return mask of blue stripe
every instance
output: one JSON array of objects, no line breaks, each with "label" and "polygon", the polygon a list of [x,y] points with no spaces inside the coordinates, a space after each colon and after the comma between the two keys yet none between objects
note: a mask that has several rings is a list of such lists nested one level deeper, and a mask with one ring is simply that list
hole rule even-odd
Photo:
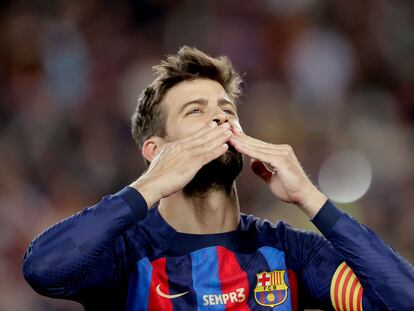
[{"label": "blue stripe", "polygon": [[169,289],[169,293],[170,295],[188,292],[188,293],[178,298],[170,299],[173,306],[173,310],[182,310],[183,306],[187,308],[192,310],[196,309],[197,304],[195,298],[195,293],[192,287],[192,261],[190,255],[187,255],[179,257],[166,257],[166,272],[168,277]]},{"label": "blue stripe", "polygon": [[251,254],[236,254],[240,267],[246,272],[248,280],[249,286],[249,294],[247,302],[251,310],[260,311],[258,310],[268,311],[269,307],[262,306],[257,303],[254,297],[254,290],[257,284],[257,280],[256,273],[259,273],[263,271],[268,271],[269,269],[268,265],[264,257],[260,252],[257,251]]},{"label": "blue stripe", "polygon": [[285,258],[285,253],[275,248],[267,246],[265,246],[258,249],[258,250],[265,258],[268,264],[270,271],[269,272],[276,270],[286,270],[285,274],[284,279],[289,288],[288,290],[288,294],[287,298],[284,303],[273,308],[273,310],[282,311],[291,311],[292,309],[290,294],[290,286],[288,278],[288,272],[286,267]]},{"label": "blue stripe", "polygon": [[137,262],[136,270],[130,279],[128,292],[127,311],[135,311],[148,310],[149,293],[150,285],[152,277],[152,266],[147,258],[143,258],[143,259]]},{"label": "blue stripe", "polygon": [[265,258],[268,264],[270,270],[269,272],[273,271],[274,270],[286,270],[285,258],[285,254],[284,252],[272,247],[266,246],[259,248],[258,250]]},{"label": "blue stripe", "polygon": [[[221,285],[219,277],[218,264],[218,255],[215,247],[209,247],[191,253],[192,263],[192,269],[193,287],[196,293],[197,299],[197,310],[225,310],[225,305],[210,305],[208,301],[208,295],[221,295]],[[203,295],[205,295],[204,300]]]}]

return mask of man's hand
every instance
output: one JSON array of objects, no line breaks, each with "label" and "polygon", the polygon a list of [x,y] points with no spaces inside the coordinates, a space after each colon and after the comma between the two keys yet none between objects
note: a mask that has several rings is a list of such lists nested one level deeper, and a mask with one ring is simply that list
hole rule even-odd
[{"label": "man's hand", "polygon": [[233,133],[230,142],[238,151],[252,158],[251,163],[251,169],[269,185],[271,191],[280,199],[286,202],[296,204],[312,219],[327,200],[327,197],[318,190],[311,182],[302,168],[294,153],[292,148],[288,145],[277,145],[264,142],[253,138],[243,133],[237,124],[232,124],[232,129]]},{"label": "man's hand", "polygon": [[169,196],[183,188],[188,184],[200,169],[204,165],[224,154],[228,149],[227,141],[229,140],[232,134],[230,126],[227,122],[218,126],[216,122],[212,122],[193,135],[184,139],[172,142],[165,143],[161,150],[152,161],[148,169],[137,181],[133,182],[130,186],[138,190],[146,200],[148,207],[150,207],[162,198]]}]

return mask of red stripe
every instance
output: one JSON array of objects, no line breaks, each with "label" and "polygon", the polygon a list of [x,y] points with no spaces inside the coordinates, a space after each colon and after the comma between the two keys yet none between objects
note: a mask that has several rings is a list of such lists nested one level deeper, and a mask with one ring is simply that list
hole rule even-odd
[{"label": "red stripe", "polygon": [[336,280],[335,286],[334,289],[334,297],[335,305],[339,307],[338,308],[339,310],[340,302],[338,297],[339,295],[339,284],[342,278],[342,276],[345,270],[348,266],[345,264],[341,269]]},{"label": "red stripe", "polygon": [[345,310],[346,310],[346,301],[349,300],[349,297],[346,297],[346,288],[347,290],[349,280],[353,273],[351,269],[349,269],[344,281],[342,289],[342,309]]},{"label": "red stripe", "polygon": [[358,293],[357,302],[357,311],[361,311],[362,301],[363,287],[361,286]]},{"label": "red stripe", "polygon": [[357,311],[353,309],[353,303],[354,303],[353,299],[356,285],[358,284],[358,278],[355,278],[351,286],[350,293],[350,303],[351,311]]},{"label": "red stripe", "polygon": [[161,310],[172,311],[173,309],[172,303],[170,299],[159,296],[156,291],[156,287],[160,284],[160,289],[162,293],[169,294],[168,277],[166,273],[166,258],[161,258],[151,262],[152,267],[153,267],[151,284],[150,287],[149,301],[148,306],[148,310]]},{"label": "red stripe", "polygon": [[288,269],[288,277],[290,286],[291,294],[291,299],[292,311],[297,311],[298,309],[298,296],[297,279],[294,271],[290,269]]},{"label": "red stripe", "polygon": [[[245,271],[241,269],[236,256],[234,253],[222,247],[216,247],[218,256],[219,268],[219,275],[222,291],[222,295],[228,295],[234,299],[229,298],[225,303],[226,310],[250,310],[247,304],[247,302],[249,295],[249,287],[247,275]],[[241,288],[243,288],[243,292],[241,293]],[[242,295],[244,295],[244,300],[242,296]]]}]

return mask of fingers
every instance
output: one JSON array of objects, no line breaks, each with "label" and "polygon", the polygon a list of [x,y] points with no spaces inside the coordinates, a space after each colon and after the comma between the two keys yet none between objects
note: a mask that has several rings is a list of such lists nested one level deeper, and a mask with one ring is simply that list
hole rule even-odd
[{"label": "fingers", "polygon": [[228,145],[227,143],[232,135],[232,132],[228,123],[225,123],[212,130],[203,136],[202,136],[193,141],[191,145],[192,150],[198,158],[200,158],[203,165],[217,158],[223,154],[228,150]]},{"label": "fingers", "polygon": [[170,195],[181,189],[192,179],[202,166],[224,154],[228,150],[228,146],[227,142],[232,134],[229,124],[220,126],[215,123],[207,125],[194,134],[186,139],[166,142],[162,147],[158,154],[153,158],[150,165],[143,178],[152,185],[156,185],[154,189],[155,195],[155,199],[147,195],[147,202],[151,202]]},{"label": "fingers", "polygon": [[271,144],[265,143],[258,140],[252,138],[244,134],[240,134],[238,135],[233,135],[230,140],[230,143],[237,149],[241,152],[244,151],[249,156],[254,158],[253,154],[254,155],[261,153],[270,154],[268,155],[275,154],[288,156],[292,156],[285,148],[281,147],[277,147],[277,145],[272,146]]},{"label": "fingers", "polygon": [[243,142],[251,145],[255,147],[259,147],[271,150],[279,149],[281,150],[285,150],[294,155],[293,150],[289,145],[280,145],[268,143],[262,141],[251,137],[243,133],[243,132],[239,124],[233,121],[230,122],[230,123],[232,127],[232,131],[234,134],[233,139],[235,140],[239,140]]},{"label": "fingers", "polygon": [[239,122],[237,121],[229,121],[230,124],[233,131],[237,133],[242,133],[243,131]]},{"label": "fingers", "polygon": [[283,151],[287,154],[294,156],[293,149],[288,145],[282,145],[267,143],[257,139],[251,137],[243,133],[238,132],[233,130],[234,135],[232,138],[233,140],[241,142],[241,143],[249,145],[254,148],[262,148],[260,149],[271,151],[276,150]]},{"label": "fingers", "polygon": [[228,123],[224,123],[220,125],[213,121],[208,124],[199,130],[199,131],[192,135],[180,141],[184,144],[189,146],[193,146],[198,144],[201,142],[205,141],[206,139],[210,139],[226,131],[227,130],[229,130],[230,126]]},{"label": "fingers", "polygon": [[251,169],[256,169],[255,173],[266,180],[269,176],[266,170],[270,172],[266,167],[267,164],[273,167],[279,172],[288,172],[285,170],[294,170],[302,175],[306,175],[303,170],[300,164],[294,155],[292,156],[291,152],[283,145],[275,146],[275,148],[270,148],[268,143],[258,143],[257,140],[254,140],[243,134],[246,138],[242,139],[237,139],[234,134],[230,139],[230,143],[240,152],[252,158],[263,162],[262,164],[254,163]]},{"label": "fingers", "polygon": [[215,122],[212,122],[201,129],[196,133],[184,139],[172,142],[166,144],[166,148],[176,156],[174,157],[179,157],[183,161],[187,163],[193,163],[197,165],[203,165],[218,157],[226,152],[228,148],[227,142],[230,138],[232,134],[230,127],[230,124],[226,123],[219,125]]},{"label": "fingers", "polygon": [[228,144],[226,143],[224,143],[220,145],[205,152],[199,156],[200,162],[201,160],[201,165],[204,165],[219,157],[225,153],[228,149]]},{"label": "fingers", "polygon": [[242,153],[254,159],[256,159],[263,162],[268,163],[276,167],[273,162],[275,157],[279,157],[286,156],[283,154],[279,151],[274,151],[272,152],[265,149],[256,148],[248,144],[244,144],[239,142],[232,139],[230,141],[236,149],[237,150]]},{"label": "fingers", "polygon": [[223,124],[204,135],[196,139],[190,143],[188,143],[187,147],[192,149],[196,154],[201,154],[217,147],[225,143],[229,140],[232,135],[231,131],[228,124]]},{"label": "fingers", "polygon": [[204,135],[213,129],[219,126],[218,125],[216,122],[211,122],[207,124],[197,132],[184,139],[183,138],[183,142],[191,141],[198,138],[199,137]]},{"label": "fingers", "polygon": [[[261,141],[248,136],[243,133],[233,130],[234,136],[233,134],[229,142],[236,147],[244,149],[247,151],[252,150],[263,152],[268,154],[272,154],[289,157],[296,166],[300,168],[301,166],[295,155],[293,150],[291,146],[285,144],[281,145],[272,144]],[[251,156],[250,153],[246,155]]]}]

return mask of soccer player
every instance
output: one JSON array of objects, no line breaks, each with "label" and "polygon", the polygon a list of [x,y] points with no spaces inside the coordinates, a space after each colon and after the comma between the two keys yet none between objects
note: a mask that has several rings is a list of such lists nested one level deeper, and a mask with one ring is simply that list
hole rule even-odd
[{"label": "soccer player", "polygon": [[[337,208],[308,179],[290,146],[265,143],[242,132],[235,103],[240,92],[241,79],[227,57],[213,58],[194,48],[183,47],[176,55],[172,55],[155,67],[157,77],[142,93],[132,120],[132,133],[149,168],[135,181],[117,193],[105,197],[98,203],[53,226],[34,239],[25,253],[23,272],[26,279],[37,292],[47,296],[78,301],[88,310],[301,310],[308,307],[331,310],[414,310],[414,274],[412,266],[374,233]],[[243,167],[243,154],[251,158],[251,168],[267,185],[275,196],[298,207],[310,218],[323,235],[296,230],[281,221],[276,224],[240,213],[235,181]]]}]

